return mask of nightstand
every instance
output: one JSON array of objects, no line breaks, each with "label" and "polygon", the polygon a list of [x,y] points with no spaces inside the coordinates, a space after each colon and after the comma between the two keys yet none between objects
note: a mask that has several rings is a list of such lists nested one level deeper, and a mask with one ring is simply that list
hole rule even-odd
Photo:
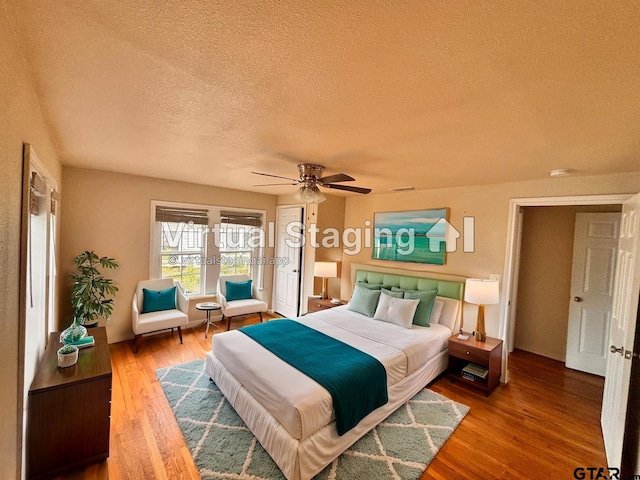
[{"label": "nightstand", "polygon": [[[457,334],[449,337],[449,358],[447,375],[452,382],[456,381],[480,391],[487,396],[500,384],[503,341],[492,337],[487,337],[485,342],[476,341],[473,335],[469,334],[469,339],[465,340],[459,339]],[[470,362],[488,370],[486,377],[471,375],[463,370]]]},{"label": "nightstand", "polygon": [[326,299],[309,297],[308,300],[308,308],[307,312],[310,313],[332,308],[344,304],[344,303],[337,304],[331,303],[331,299],[327,298]]}]

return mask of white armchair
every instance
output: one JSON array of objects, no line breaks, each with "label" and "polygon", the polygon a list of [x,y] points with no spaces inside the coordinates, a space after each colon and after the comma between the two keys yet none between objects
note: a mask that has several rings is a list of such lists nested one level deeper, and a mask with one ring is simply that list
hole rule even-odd
[{"label": "white armchair", "polygon": [[259,293],[255,285],[252,285],[252,298],[227,301],[227,295],[226,282],[242,282],[250,279],[249,275],[228,275],[219,277],[217,285],[217,302],[221,305],[222,319],[228,318],[227,330],[230,330],[231,317],[235,317],[252,314],[259,314],[261,323],[263,321],[262,312],[266,312],[268,308],[267,303],[261,300]]},{"label": "white armchair", "polygon": [[[145,334],[167,329],[172,329],[177,328],[181,344],[182,342],[182,336],[181,327],[188,325],[188,303],[181,283],[172,279],[157,279],[155,280],[147,280],[138,282],[133,298],[132,305],[132,326],[135,337],[135,345],[134,350],[137,354],[141,336]],[[146,313],[142,313],[143,309],[143,289],[159,291],[168,289],[176,285],[176,291],[175,308],[166,310],[154,311]]]}]

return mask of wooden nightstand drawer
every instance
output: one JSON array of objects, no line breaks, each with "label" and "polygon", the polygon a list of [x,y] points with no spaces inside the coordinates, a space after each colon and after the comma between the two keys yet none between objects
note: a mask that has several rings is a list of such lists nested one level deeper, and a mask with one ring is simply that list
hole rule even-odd
[{"label": "wooden nightstand drawer", "polygon": [[489,360],[490,352],[474,348],[469,348],[463,344],[449,343],[449,354],[456,357],[461,358],[467,358],[470,362],[477,363],[483,365],[488,364]]},{"label": "wooden nightstand drawer", "polygon": [[331,306],[321,303],[318,300],[314,299],[309,299],[308,306],[308,311],[311,312],[327,309],[331,308]]},{"label": "wooden nightstand drawer", "polygon": [[342,303],[336,304],[331,302],[331,299],[309,298],[308,301],[308,305],[307,312],[310,313],[332,308],[342,305]]}]

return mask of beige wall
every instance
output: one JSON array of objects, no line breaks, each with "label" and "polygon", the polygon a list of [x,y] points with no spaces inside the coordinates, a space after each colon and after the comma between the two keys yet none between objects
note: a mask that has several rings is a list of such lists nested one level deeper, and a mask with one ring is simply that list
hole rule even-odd
[{"label": "beige wall", "polygon": [[[65,275],[73,269],[73,257],[85,250],[94,250],[98,255],[113,257],[119,261],[120,267],[112,275],[120,290],[115,298],[115,306],[110,323],[107,327],[109,341],[113,343],[133,338],[131,323],[131,302],[137,281],[149,278],[150,220],[151,200],[158,200],[241,208],[254,208],[267,211],[266,221],[275,221],[276,196],[172,181],[93,170],[64,167],[62,204],[64,213],[61,236],[61,273]],[[61,317],[66,325],[70,320],[64,320],[70,314],[69,297],[70,286],[63,276],[60,291]],[[273,268],[266,266],[264,272],[265,288],[272,292]],[[273,248],[265,251],[267,257],[273,257]]]},{"label": "beige wall", "polygon": [[[327,231],[327,229],[336,229],[341,235],[344,228],[344,223],[345,205],[346,201],[345,197],[326,195],[327,199],[326,201],[318,205],[317,222],[316,220],[317,227],[320,232]],[[329,246],[326,248],[321,245],[315,252],[315,261],[327,261],[338,262],[338,277],[327,279],[327,293],[330,298],[339,298],[341,285],[340,279],[341,275],[341,271],[342,249],[338,246],[333,247]],[[322,278],[314,278],[314,293],[319,294],[322,292]]]},{"label": "beige wall", "polygon": [[[341,297],[348,299],[351,294],[351,263],[370,264],[413,270],[487,278],[492,273],[503,275],[505,262],[509,199],[515,198],[640,192],[640,172],[592,177],[570,177],[493,185],[452,188],[378,195],[347,197],[345,212],[345,227],[363,227],[366,220],[373,222],[374,212],[450,207],[450,221],[458,230],[462,230],[463,216],[475,217],[475,251],[471,253],[462,253],[461,238],[458,243],[458,251],[448,254],[446,265],[440,266],[375,260],[371,260],[371,248],[365,248],[356,255],[343,255],[343,261]],[[486,328],[489,335],[498,337],[500,321],[500,305],[487,305],[486,310]],[[475,322],[476,308],[465,305],[465,329],[473,328]]]},{"label": "beige wall", "polygon": [[0,478],[12,479],[18,476],[20,465],[19,458],[21,454],[19,436],[21,409],[19,402],[21,387],[19,364],[19,293],[20,233],[22,174],[22,155],[23,141],[32,144],[40,160],[60,185],[61,169],[50,134],[42,114],[35,87],[31,79],[17,28],[19,18],[11,2],[0,0],[0,250],[0,358],[0,404],[4,412],[0,416]]},{"label": "beige wall", "polygon": [[516,307],[514,347],[561,361],[565,360],[570,295],[575,218],[577,212],[593,212],[618,211],[622,209],[618,206],[591,206],[523,207],[523,222],[520,266]]}]

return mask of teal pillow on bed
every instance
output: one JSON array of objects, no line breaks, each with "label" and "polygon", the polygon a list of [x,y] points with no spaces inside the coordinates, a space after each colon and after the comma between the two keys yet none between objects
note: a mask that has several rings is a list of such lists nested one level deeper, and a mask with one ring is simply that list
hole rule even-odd
[{"label": "teal pillow on bed", "polygon": [[247,281],[237,282],[226,281],[226,300],[230,301],[246,299],[252,299],[252,280],[245,280]]},{"label": "teal pillow on bed", "polygon": [[404,298],[404,292],[391,290],[382,287],[381,291],[382,293],[390,296],[396,298]]},{"label": "teal pillow on bed", "polygon": [[383,284],[379,283],[380,284],[375,284],[364,282],[358,282],[357,285],[367,289],[374,290],[381,290]]},{"label": "teal pillow on bed", "polygon": [[437,290],[428,290],[424,291],[404,291],[404,299],[419,299],[420,301],[417,307],[414,315],[413,324],[419,325],[427,327],[430,326],[429,322],[435,299],[437,295]]},{"label": "teal pillow on bed", "polygon": [[381,292],[381,290],[372,290],[357,284],[347,308],[352,311],[365,315],[372,318],[374,316]]}]

